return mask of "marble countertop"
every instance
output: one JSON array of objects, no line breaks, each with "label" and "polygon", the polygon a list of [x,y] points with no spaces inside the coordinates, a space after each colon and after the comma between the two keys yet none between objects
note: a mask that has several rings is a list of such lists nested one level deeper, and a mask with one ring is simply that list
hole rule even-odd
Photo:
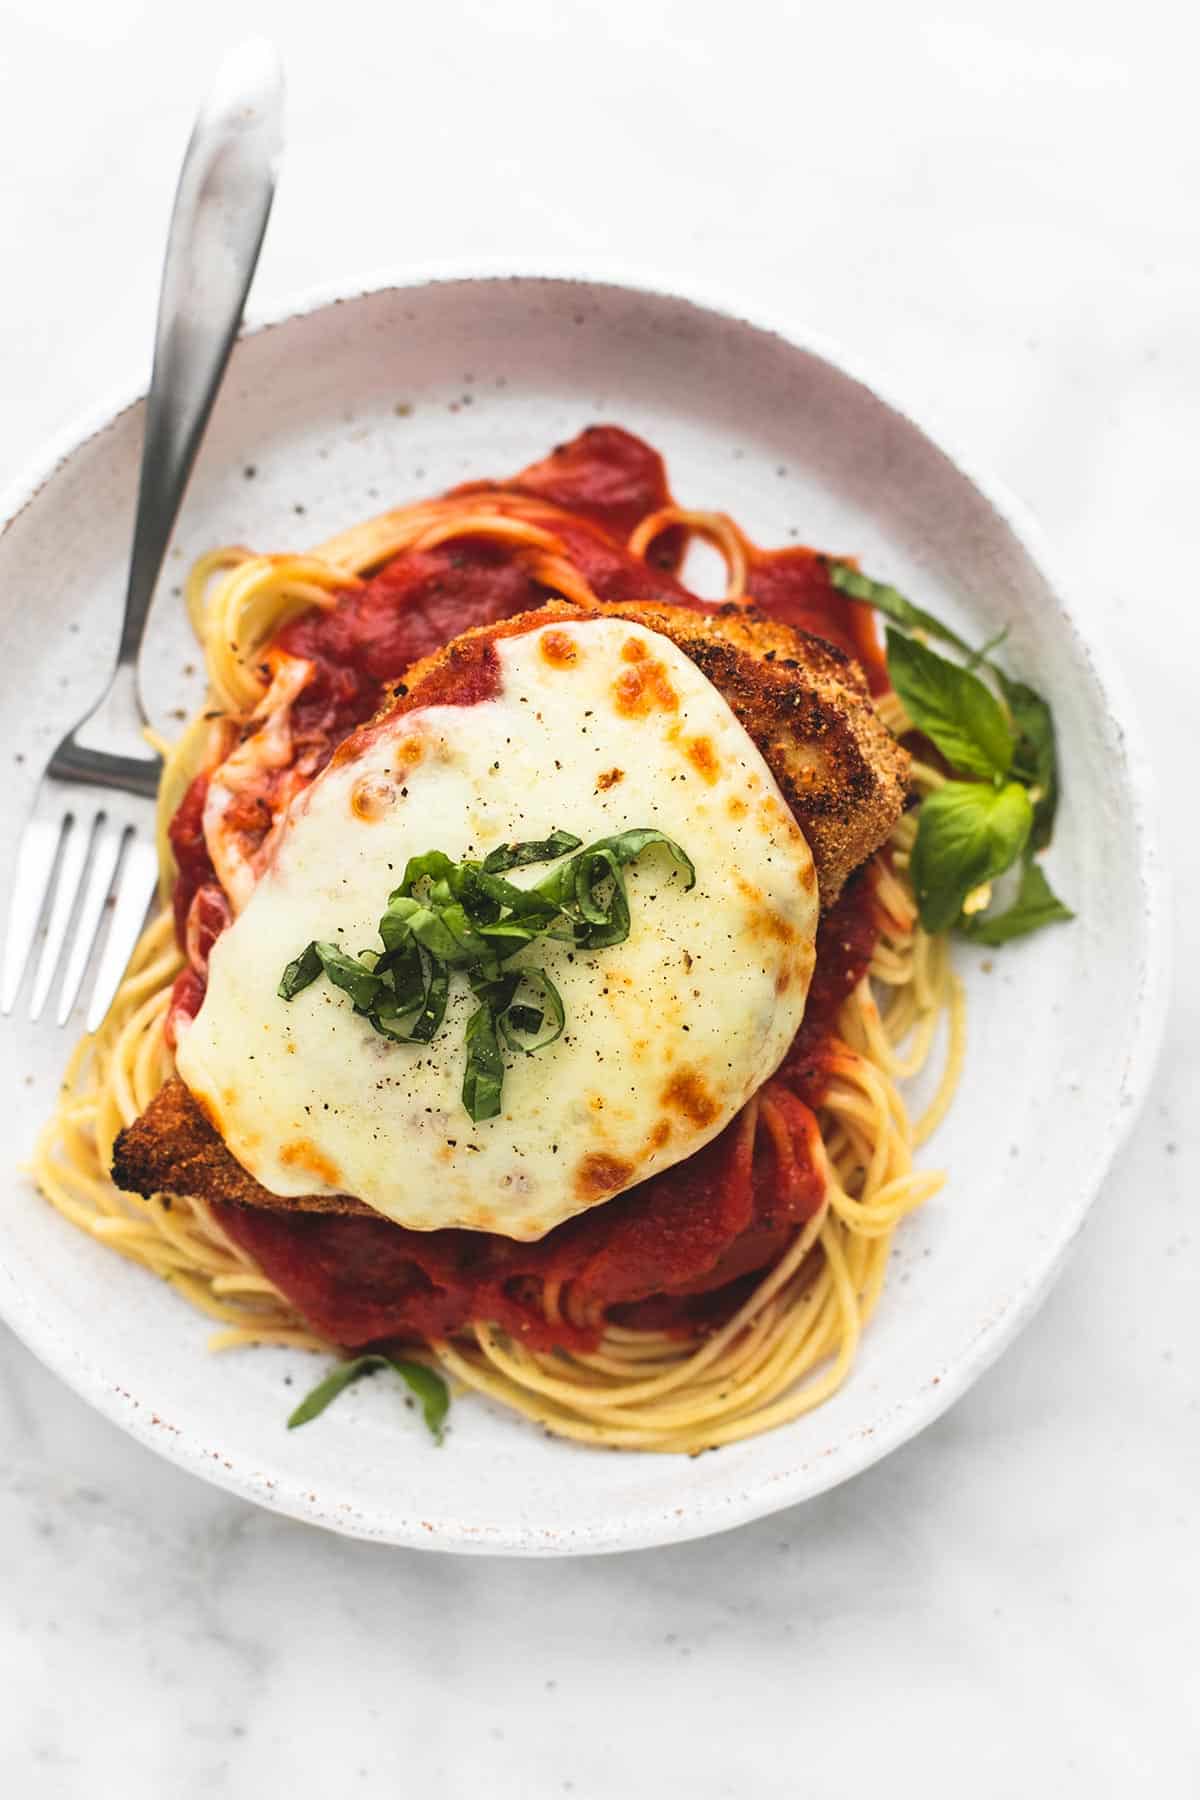
[{"label": "marble countertop", "polygon": [[289,62],[291,148],[255,296],[264,310],[306,286],[407,265],[486,256],[638,266],[729,289],[852,345],[1030,503],[1132,685],[1160,780],[1164,820],[1192,822],[1171,848],[1178,898],[1177,975],[1163,1061],[1144,1113],[1064,1277],[1019,1343],[946,1418],[878,1468],[807,1506],[716,1540],[636,1555],[546,1565],[456,1560],[341,1541],[255,1510],[163,1464],[93,1414],[0,1329],[0,1792],[25,1797],[468,1794],[591,1797],[902,1794],[1192,1797],[1200,1790],[1200,1326],[1198,1245],[1200,960],[1190,882],[1200,879],[1194,800],[1200,265],[1193,72],[1200,34],[1171,0],[1129,9],[1064,0],[860,5],[832,17],[752,0],[733,11],[710,0],[447,0],[421,9],[218,1],[186,10],[142,0],[8,0],[0,81],[0,207],[9,246],[0,309],[0,482],[14,476],[44,440],[146,366],[163,228],[193,104],[219,51],[252,23],[275,34]]}]

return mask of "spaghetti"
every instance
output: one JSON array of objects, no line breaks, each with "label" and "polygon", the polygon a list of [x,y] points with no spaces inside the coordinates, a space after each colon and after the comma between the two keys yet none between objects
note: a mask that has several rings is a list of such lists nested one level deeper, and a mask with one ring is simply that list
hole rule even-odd
[{"label": "spaghetti", "polygon": [[[572,1282],[545,1282],[538,1301],[548,1323],[564,1322],[587,1347],[539,1349],[489,1320],[427,1343],[422,1353],[457,1381],[561,1436],[618,1448],[694,1452],[758,1434],[817,1406],[844,1381],[883,1286],[892,1238],[901,1220],[938,1190],[942,1176],[914,1169],[913,1154],[946,1114],[964,1057],[964,1000],[945,939],[921,930],[907,869],[917,824],[908,812],[866,871],[876,935],[868,969],[842,1001],[821,1052],[821,1079],[806,1150],[824,1194],[768,1269],[739,1283],[726,1311],[688,1325],[624,1322]],[[461,543],[501,560],[508,581],[594,607],[610,598],[689,598],[670,570],[688,536],[699,535],[721,550],[735,602],[770,585],[768,560],[725,515],[659,506],[627,521],[624,547],[567,496],[553,497],[512,488],[475,488],[393,511],[346,531],[306,556],[263,556],[228,548],[201,558],[187,585],[187,606],[209,670],[210,702],[164,753],[159,822],[162,896],[105,1022],[71,1056],[57,1109],[39,1138],[33,1171],[43,1194],[74,1225],[161,1277],[219,1324],[214,1349],[264,1343],[330,1350],[202,1199],[119,1192],[109,1177],[113,1143],[172,1076],[173,1007],[190,1005],[178,897],[182,884],[169,830],[198,773],[222,767],[222,780],[248,727],[286,722],[307,666],[284,628],[306,616],[354,606],[372,573],[402,554],[416,557]],[[747,1159],[764,1140],[786,1174],[799,1107],[788,1108],[788,1064],[743,1110],[739,1125]],[[860,607],[845,602],[845,631],[866,667],[883,720],[897,736],[909,728]],[[926,1068],[944,1036],[943,1065],[924,1113],[912,1122],[899,1088]],[[281,810],[312,773],[281,755],[274,798]],[[456,633],[453,623],[432,615],[422,622],[421,655]],[[245,838],[246,879],[270,852],[261,831]],[[917,790],[930,791],[944,779],[934,766],[914,764]],[[351,728],[333,709],[332,737]]]}]

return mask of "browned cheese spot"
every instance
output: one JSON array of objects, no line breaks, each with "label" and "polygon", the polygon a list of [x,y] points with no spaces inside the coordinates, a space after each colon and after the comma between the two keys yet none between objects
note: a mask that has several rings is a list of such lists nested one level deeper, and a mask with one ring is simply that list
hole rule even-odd
[{"label": "browned cheese spot", "polygon": [[395,747],[392,753],[395,774],[402,776],[418,765],[424,757],[424,746],[421,738],[413,736],[403,739]]},{"label": "browned cheese spot", "polygon": [[622,1159],[603,1152],[592,1152],[584,1156],[576,1167],[573,1186],[576,1196],[588,1203],[606,1198],[630,1183],[634,1173],[633,1165]]},{"label": "browned cheese spot", "polygon": [[664,1105],[680,1113],[693,1125],[701,1128],[710,1125],[718,1116],[720,1110],[703,1077],[695,1070],[685,1066],[676,1071],[662,1091],[661,1098]]},{"label": "browned cheese spot", "polygon": [[766,822],[780,832],[788,840],[794,842],[803,840],[803,833],[793,814],[789,808],[781,804],[769,795],[763,804],[762,815]]},{"label": "browned cheese spot", "polygon": [[[198,1109],[218,1136],[225,1138],[229,1129],[223,1117],[222,1108],[228,1109],[231,1116],[237,1105],[238,1095],[235,1088],[226,1086],[217,1097],[189,1090]],[[261,1141],[261,1132],[242,1129],[238,1134],[242,1148],[248,1151],[257,1148]]]},{"label": "browned cheese spot", "polygon": [[[224,1136],[221,1114],[218,1105],[202,1092],[190,1090],[191,1097],[199,1111],[218,1135]],[[226,1101],[231,1104],[236,1097],[230,1090],[226,1090]]]},{"label": "browned cheese spot", "polygon": [[754,938],[765,937],[781,944],[790,944],[795,941],[796,931],[790,922],[781,914],[765,903],[761,890],[738,875],[734,876],[736,886],[748,904],[747,928]]},{"label": "browned cheese spot", "polygon": [[653,1150],[661,1149],[669,1142],[672,1132],[672,1128],[669,1120],[664,1118],[659,1120],[653,1129],[650,1139],[650,1145]]},{"label": "browned cheese spot", "polygon": [[756,937],[763,936],[779,944],[789,945],[796,940],[796,931],[790,922],[781,914],[768,907],[764,907],[753,914],[750,922],[752,934]]},{"label": "browned cheese spot", "polygon": [[310,1139],[300,1138],[281,1147],[279,1152],[280,1160],[285,1166],[297,1168],[314,1175],[332,1187],[338,1187],[341,1178],[336,1166]]},{"label": "browned cheese spot", "polygon": [[540,654],[547,663],[556,668],[565,668],[577,664],[580,659],[580,651],[577,641],[566,632],[555,630],[547,630],[542,633],[539,642]]},{"label": "browned cheese spot", "polygon": [[391,782],[377,775],[364,775],[353,786],[350,797],[351,808],[355,816],[364,822],[376,822],[386,814],[395,799],[395,788]]},{"label": "browned cheese spot", "polygon": [[721,765],[711,740],[706,736],[699,736],[688,741],[685,747],[688,759],[707,784],[714,785],[720,775]]},{"label": "browned cheese spot", "polygon": [[627,717],[644,717],[654,710],[675,711],[678,707],[678,696],[672,686],[665,665],[650,655],[642,640],[630,638],[624,645],[621,654],[624,661],[630,665],[616,680],[613,690],[618,713]]},{"label": "browned cheese spot", "polygon": [[746,802],[739,794],[732,794],[728,797],[726,805],[730,818],[739,819],[745,816],[749,810]]},{"label": "browned cheese spot", "polygon": [[624,771],[619,768],[614,768],[600,774],[596,782],[596,788],[600,791],[607,791],[623,779]]}]

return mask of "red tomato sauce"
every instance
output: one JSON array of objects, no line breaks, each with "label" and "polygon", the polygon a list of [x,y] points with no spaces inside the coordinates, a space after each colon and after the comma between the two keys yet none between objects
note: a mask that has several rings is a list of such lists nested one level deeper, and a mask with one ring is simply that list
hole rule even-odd
[{"label": "red tomato sauce", "polygon": [[[619,427],[605,425],[585,428],[576,438],[555,448],[547,458],[524,469],[509,486],[511,490],[544,499],[597,524],[623,544],[643,519],[673,503],[663,459],[651,446]],[[652,547],[651,559],[657,568],[675,572],[683,551],[683,536],[676,531],[663,534]],[[466,484],[459,492],[486,490],[494,484]]]},{"label": "red tomato sauce", "polygon": [[800,1079],[802,1071],[818,1056],[834,1034],[840,1009],[868,969],[882,923],[869,876],[864,869],[849,879],[837,901],[820,919],[816,941],[816,961],[806,1001],[804,1019],[781,1070],[813,1105],[819,1104],[820,1092],[810,1099],[807,1081]]},{"label": "red tomato sauce", "polygon": [[168,833],[178,870],[172,897],[176,936],[181,947],[185,946],[187,920],[193,897],[202,884],[217,882],[203,834],[203,815],[209,780],[207,773],[201,773],[193,779],[170,824]]},{"label": "red tomato sauce", "polygon": [[861,663],[873,696],[886,691],[891,685],[872,609],[844,595],[830,580],[827,556],[807,548],[796,547],[773,551],[757,551],[751,556],[746,585],[748,597],[770,615],[833,644]]},{"label": "red tomato sauce", "polygon": [[548,1323],[541,1304],[544,1283],[574,1283],[591,1299],[628,1305],[673,1288],[690,1297],[746,1272],[721,1261],[752,1226],[760,1234],[753,1253],[756,1267],[772,1259],[795,1225],[819,1207],[822,1188],[808,1149],[811,1116],[792,1095],[782,1094],[792,1148],[784,1180],[771,1134],[759,1130],[751,1140],[738,1119],[697,1154],[618,1197],[568,1221],[535,1243],[520,1244],[493,1234],[461,1230],[415,1232],[381,1219],[317,1214],[289,1214],[231,1206],[214,1207],[221,1223],[316,1328],[348,1348],[397,1339],[445,1337],[475,1320],[491,1321],[533,1348],[585,1347],[597,1341],[599,1330]]},{"label": "red tomato sauce", "polygon": [[[547,1321],[541,1298],[546,1284],[570,1285],[620,1321],[663,1330],[719,1324],[820,1203],[823,1188],[812,1154],[828,1049],[838,1009],[867,968],[879,926],[868,878],[860,874],[822,920],[805,1021],[779,1074],[761,1093],[753,1133],[741,1115],[705,1149],[618,1197],[561,1225],[534,1245],[463,1229],[416,1233],[382,1219],[214,1206],[223,1226],[321,1333],[348,1347],[451,1334],[475,1320],[489,1320],[535,1348],[590,1346],[599,1331]],[[313,662],[315,674],[292,705],[295,748],[320,768],[356,728],[372,717],[412,665],[470,627],[493,624],[544,604],[549,592],[533,580],[518,547],[467,537],[422,552],[403,552],[331,609],[313,609],[289,623],[274,641],[279,649]],[[571,509],[553,528],[570,558],[604,602],[653,599],[708,608],[676,579],[683,537],[671,529],[657,536],[645,561],[630,555],[624,541],[642,518],[672,503],[662,460],[650,447],[616,427],[594,427],[505,485]],[[752,554],[748,596],[767,612],[837,645],[864,665],[873,693],[888,685],[872,614],[833,588],[824,559],[807,549]],[[179,873],[174,899],[177,932],[190,957],[173,995],[168,1036],[178,1015],[194,1016],[203,998],[206,962],[225,905],[203,838],[207,775],[193,781],[170,827]],[[496,653],[486,645],[447,673],[442,703],[469,704],[495,687]],[[456,492],[495,492],[494,484],[476,483]]]}]

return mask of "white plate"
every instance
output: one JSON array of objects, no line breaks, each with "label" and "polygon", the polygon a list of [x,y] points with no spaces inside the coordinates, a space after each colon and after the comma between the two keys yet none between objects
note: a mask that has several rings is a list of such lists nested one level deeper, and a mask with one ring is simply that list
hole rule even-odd
[{"label": "white plate", "polygon": [[[25,1342],[87,1400],[171,1460],[254,1501],[343,1533],[427,1548],[548,1554],[631,1548],[710,1533],[807,1498],[871,1464],[935,1418],[998,1354],[1044,1295],[1133,1116],[1153,1063],[1165,994],[1163,904],[1147,813],[1147,780],[1123,702],[1089,640],[1089,621],[1064,600],[1024,519],[832,353],[671,295],[588,281],[485,277],[433,281],[326,302],[261,328],[240,343],[178,530],[152,630],[147,684],[159,724],[199,697],[177,589],[183,567],[206,546],[241,541],[267,550],[303,546],[385,506],[473,477],[510,473],[594,420],[620,421],[661,448],[683,503],[730,510],[761,543],[801,541],[846,552],[980,639],[1007,624],[1010,662],[1054,699],[1066,793],[1052,858],[1054,881],[1080,918],[985,961],[961,952],[970,992],[970,1047],[961,1095],[927,1157],[951,1171],[945,1191],[901,1230],[885,1295],[849,1382],[826,1407],[784,1429],[697,1459],[605,1454],[554,1441],[473,1397],[456,1403],[447,1447],[437,1450],[383,1382],[352,1389],[317,1426],[289,1435],[283,1419],[320,1367],[307,1355],[270,1349],[206,1356],[209,1325],[163,1285],[70,1229],[14,1170],[4,1178],[0,1309]],[[5,869],[44,753],[92,697],[115,641],[142,415],[136,403],[83,434],[13,498],[0,546],[0,741],[6,746],[0,808],[0,867]],[[2,1044],[21,1155],[50,1103],[70,1036],[8,1022]]]}]

